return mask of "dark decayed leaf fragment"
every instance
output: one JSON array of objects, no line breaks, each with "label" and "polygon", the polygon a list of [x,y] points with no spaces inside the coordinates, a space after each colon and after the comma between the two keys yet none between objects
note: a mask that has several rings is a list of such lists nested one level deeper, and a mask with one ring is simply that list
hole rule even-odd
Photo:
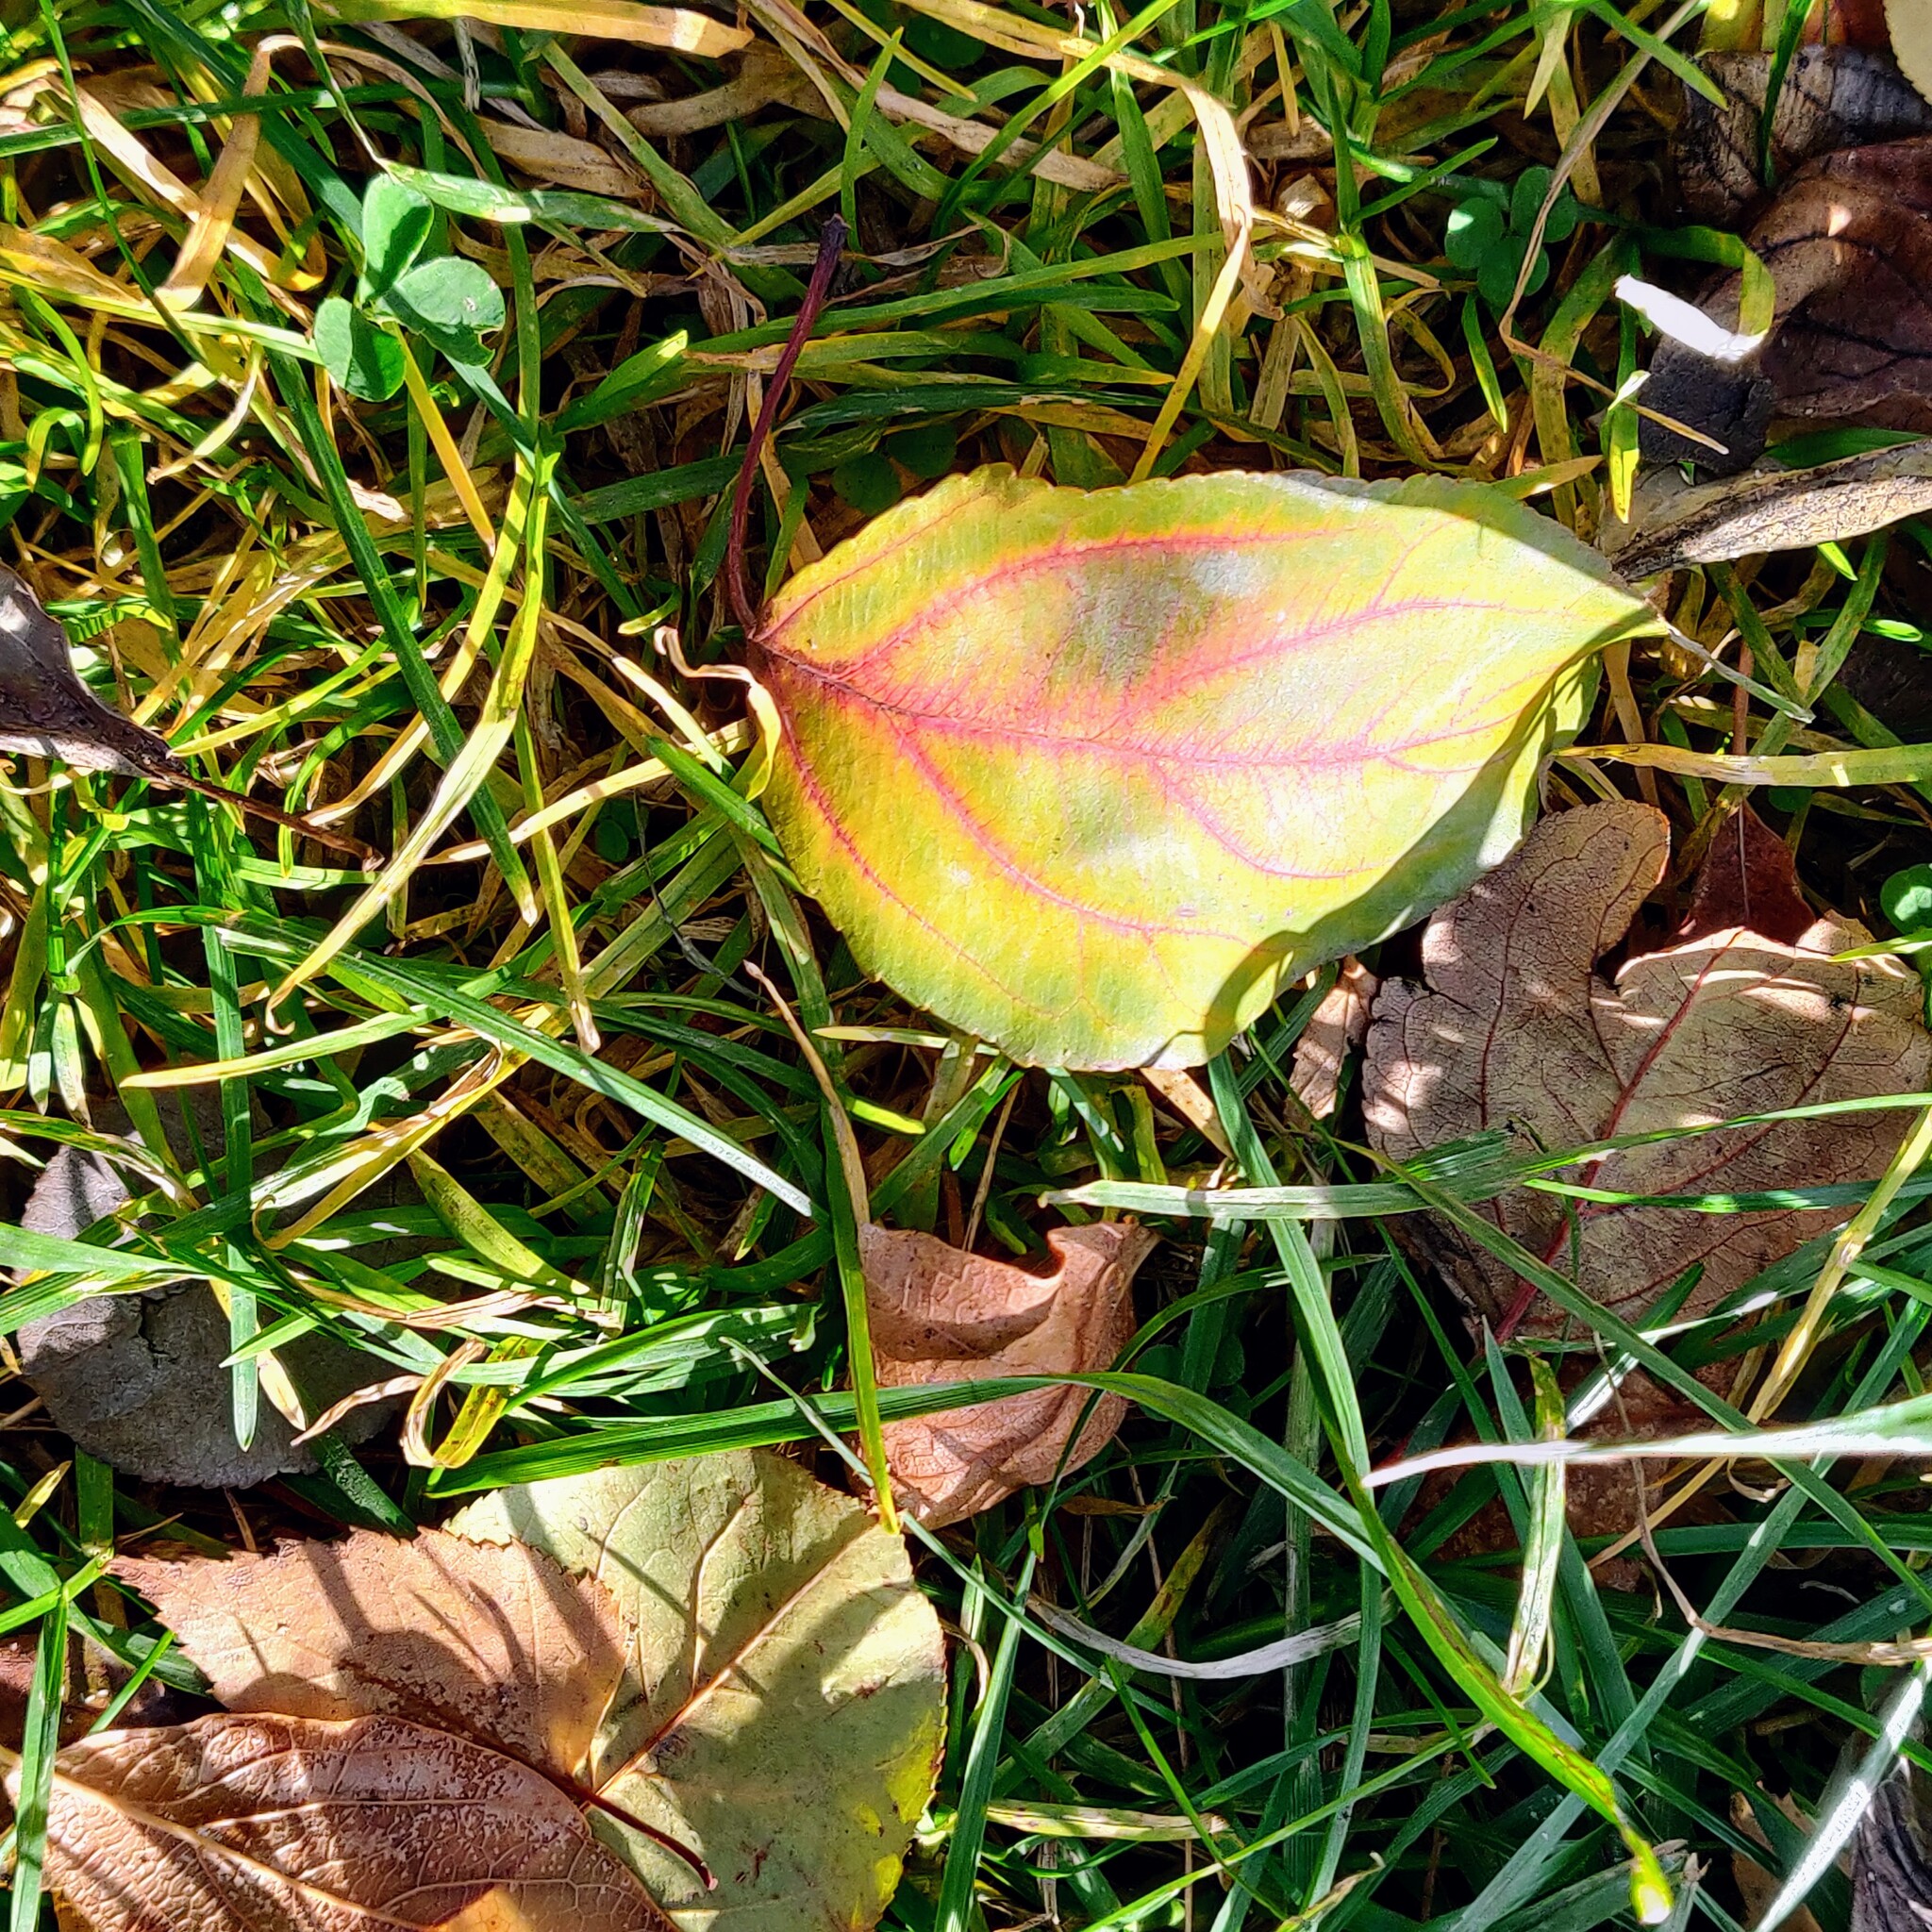
[{"label": "dark decayed leaf fragment", "polygon": [[58,759],[75,769],[116,773],[193,791],[236,806],[353,856],[365,866],[379,863],[379,856],[360,841],[205,780],[188,769],[163,740],[97,701],[74,671],[65,632],[22,576],[0,565],[0,749]]},{"label": "dark decayed leaf fragment", "polygon": [[1932,1923],[1932,1816],[1908,1767],[1887,1780],[1877,1790],[1854,1839],[1852,1857],[1854,1900],[1850,1932],[1924,1932]]},{"label": "dark decayed leaf fragment", "polygon": [[[1932,133],[1932,107],[1915,91],[1887,55],[1861,47],[1814,45],[1798,49],[1778,92],[1769,143],[1774,180],[1784,181],[1797,166],[1831,152]],[[1732,227],[1766,194],[1758,159],[1759,126],[1774,65],[1773,54],[1709,54],[1699,64],[1725,98],[1722,108],[1687,85],[1681,118],[1673,136],[1671,152],[1686,215],[1711,225]]]},{"label": "dark decayed leaf fragment", "polygon": [[[1745,238],[1775,283],[1775,322],[1763,345],[1739,361],[1718,361],[1678,341],[1660,341],[1642,393],[1646,408],[1721,442],[1722,454],[1646,417],[1640,431],[1643,454],[1656,460],[1691,460],[1711,474],[1728,475],[1747,467],[1761,451],[1770,422],[1856,423],[1915,430],[1932,429],[1932,136],[1852,148],[1813,159],[1794,174]],[[1743,276],[1732,273],[1703,291],[1698,305],[1721,328],[1739,329]]]},{"label": "dark decayed leaf fragment", "polygon": [[1653,465],[1640,476],[1627,523],[1607,521],[1600,540],[1605,553],[1626,578],[1637,580],[1692,563],[1717,562],[1763,552],[1804,548],[1862,535],[1932,508],[1932,436],[1806,468],[1790,469],[1768,458],[1741,474],[1688,484],[1673,466]]}]

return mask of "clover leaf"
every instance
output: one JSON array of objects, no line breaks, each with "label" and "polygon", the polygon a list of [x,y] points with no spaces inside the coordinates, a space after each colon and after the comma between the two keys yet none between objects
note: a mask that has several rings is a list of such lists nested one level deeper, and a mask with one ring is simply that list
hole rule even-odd
[{"label": "clover leaf", "polygon": [[362,207],[363,266],[353,301],[340,295],[327,298],[317,308],[314,347],[331,377],[345,392],[364,400],[382,402],[394,396],[405,381],[405,354],[393,325],[425,338],[453,362],[477,364],[488,359],[481,336],[502,326],[507,315],[502,291],[483,268],[464,258],[441,255],[421,259],[437,228],[436,211],[427,199],[387,174],[370,182]]},{"label": "clover leaf", "polygon": [[[1502,312],[1511,300],[1527,254],[1537,214],[1550,187],[1552,170],[1540,166],[1527,169],[1516,179],[1506,203],[1499,192],[1464,200],[1450,213],[1444,238],[1444,253],[1452,266],[1474,275],[1478,291],[1491,308]],[[1557,196],[1543,228],[1541,242],[1547,245],[1567,240],[1583,217],[1583,208],[1566,187]],[[1540,246],[1524,287],[1525,295],[1537,292],[1548,279],[1550,261]]]}]

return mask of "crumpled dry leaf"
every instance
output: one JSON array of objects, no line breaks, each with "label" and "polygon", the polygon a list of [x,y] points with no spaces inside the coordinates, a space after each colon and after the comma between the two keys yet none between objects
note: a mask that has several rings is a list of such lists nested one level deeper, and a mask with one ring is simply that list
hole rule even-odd
[{"label": "crumpled dry leaf", "polygon": [[880,1529],[867,1508],[771,1453],[739,1451],[617,1469],[500,1491],[458,1514],[451,1528],[485,1542],[517,1537],[608,1586],[636,1631],[627,1671],[591,1755],[591,1780],[606,1800],[702,1856],[717,1881],[708,1892],[687,1864],[609,1815],[597,1824],[682,1932],[862,1932],[879,1919],[898,1882],[900,1864],[933,1790],[943,1733],[944,1644],[934,1609],[914,1582],[904,1541]]},{"label": "crumpled dry leaf", "polygon": [[147,1597],[228,1710],[327,1720],[389,1714],[461,1735],[564,1780],[575,1779],[625,1666],[627,1633],[608,1591],[521,1543],[479,1544],[441,1531],[425,1529],[409,1541],[360,1530],[340,1543],[289,1542],[269,1557],[237,1556],[226,1561],[122,1558],[112,1573]]},{"label": "crumpled dry leaf", "polygon": [[[1813,159],[1794,173],[1746,237],[1775,283],[1775,325],[1762,347],[1738,363],[1721,363],[1667,338],[1657,346],[1642,393],[1646,408],[1718,438],[1724,456],[1646,418],[1640,426],[1642,452],[1655,460],[1690,459],[1713,474],[1735,473],[1757,458],[1772,419],[1857,423],[1914,430],[1932,429],[1932,136],[1846,149]],[[1724,328],[1739,328],[1742,276],[1733,273],[1704,291],[1697,306]]]},{"label": "crumpled dry leaf", "polygon": [[1366,1036],[1372,1003],[1381,982],[1352,956],[1344,960],[1335,984],[1323,998],[1296,1041],[1292,1057],[1290,1084],[1313,1117],[1323,1120],[1335,1110],[1345,1059]]},{"label": "crumpled dry leaf", "polygon": [[1607,518],[1600,540],[1603,550],[1632,581],[1693,563],[1706,563],[1851,539],[1932,508],[1932,437],[1924,439],[1798,470],[1767,459],[1736,475],[1687,484],[1674,465],[1650,465],[1639,476],[1627,523]]},{"label": "crumpled dry leaf", "polygon": [[540,1774],[479,1745],[391,1717],[341,1722],[223,1714],[175,1727],[101,1732],[59,1752],[49,1812],[47,1874],[70,1932],[148,1932],[158,1925],[205,1932],[374,1932],[374,1928],[447,1927],[453,1932],[668,1932],[665,1922],[624,1863],[592,1836],[575,1805]]},{"label": "crumpled dry leaf", "polygon": [[[1047,1274],[968,1253],[927,1234],[866,1225],[859,1245],[876,1374],[882,1388],[1108,1369],[1135,1330],[1130,1281],[1158,1239],[1136,1223],[1117,1222],[1052,1229],[1047,1239],[1057,1265]],[[1125,1403],[1108,1394],[1099,1397],[1072,1448],[1068,1447],[1091,1391],[1062,1386],[884,1426],[884,1436],[894,1490],[924,1522],[937,1527],[987,1508],[1023,1486],[1050,1481],[1059,1468],[1076,1469],[1112,1440],[1124,1414]]]},{"label": "crumpled dry leaf", "polygon": [[[1891,958],[1836,962],[1830,956],[1870,939],[1853,921],[1815,920],[1795,945],[1731,926],[1630,958],[1607,981],[1594,963],[1617,945],[1666,868],[1669,824],[1656,809],[1628,802],[1584,807],[1542,821],[1510,860],[1431,918],[1422,941],[1426,983],[1388,982],[1376,1002],[1365,1058],[1364,1106],[1371,1141],[1397,1158],[1489,1128],[1514,1127],[1550,1150],[1622,1134],[1693,1125],[1798,1105],[1923,1089],[1932,1059],[1918,974]],[[1559,1198],[1519,1189],[1481,1210],[1612,1310],[1633,1316],[1694,1262],[1704,1267],[1686,1311],[1704,1311],[1842,1215],[1839,1209],[1708,1215],[1670,1208],[1573,1202],[1575,1244]],[[1586,1164],[1565,1177],[1634,1194],[1707,1193],[1868,1180],[1882,1174],[1905,1130],[1903,1114],[1875,1112],[1741,1128],[1623,1151]],[[1493,1324],[1547,1332],[1562,1324],[1557,1309],[1524,1307],[1526,1290],[1506,1266],[1444,1224],[1419,1223],[1417,1235],[1476,1312]]]},{"label": "crumpled dry leaf", "polygon": [[[1862,47],[1813,45],[1797,50],[1779,92],[1772,131],[1773,177],[1781,182],[1803,163],[1834,151],[1932,133],[1932,109],[1885,54]],[[1758,165],[1758,129],[1774,57],[1764,52],[1707,55],[1698,64],[1726,98],[1722,108],[1690,87],[1684,88],[1683,112],[1673,136],[1671,152],[1686,212],[1696,221],[1729,228],[1765,195]]]}]

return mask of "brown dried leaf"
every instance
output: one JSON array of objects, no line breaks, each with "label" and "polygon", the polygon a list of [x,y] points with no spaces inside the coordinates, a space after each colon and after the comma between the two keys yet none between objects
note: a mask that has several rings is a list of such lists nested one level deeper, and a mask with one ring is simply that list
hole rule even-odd
[{"label": "brown dried leaf", "polygon": [[[1607,981],[1594,963],[1618,944],[1668,861],[1668,822],[1643,804],[1591,805],[1541,822],[1514,857],[1429,920],[1423,942],[1426,985],[1390,981],[1376,1002],[1365,1059],[1364,1106],[1371,1141],[1397,1158],[1487,1128],[1515,1127],[1555,1149],[1611,1135],[1681,1127],[1798,1105],[1923,1089],[1932,1059],[1917,974],[1890,958],[1838,962],[1830,956],[1870,938],[1852,921],[1816,920],[1795,944],[1729,927],[1629,959]],[[1613,1310],[1634,1314],[1695,1261],[1704,1271],[1687,1307],[1704,1310],[1840,1217],[1838,1209],[1705,1215],[1676,1208],[1574,1202],[1577,1262],[1561,1200],[1521,1189],[1484,1208],[1510,1234]],[[1872,1179],[1883,1173],[1903,1134],[1903,1115],[1876,1112],[1737,1129],[1622,1151],[1566,1176],[1594,1187],[1643,1194],[1730,1192]],[[1509,1269],[1445,1226],[1429,1224],[1421,1238],[1477,1313],[1501,1326],[1521,1319],[1524,1290]],[[1528,1324],[1546,1333],[1562,1320],[1555,1309],[1533,1308]]]},{"label": "brown dried leaf", "polygon": [[1792,850],[1745,805],[1735,809],[1714,834],[1693,886],[1691,901],[1674,940],[1679,944],[1738,928],[1792,946],[1801,945],[1815,918],[1799,887]]},{"label": "brown dried leaf", "polygon": [[[1932,109],[1884,54],[1857,46],[1810,46],[1798,49],[1780,90],[1771,133],[1774,179],[1783,182],[1800,164],[1834,151],[1932,133]],[[1722,108],[1688,86],[1684,92],[1684,111],[1673,137],[1672,154],[1686,210],[1694,220],[1730,227],[1764,196],[1758,167],[1758,130],[1774,59],[1770,53],[1707,55],[1699,64],[1726,98]]]},{"label": "brown dried leaf", "polygon": [[1674,466],[1649,467],[1640,475],[1628,525],[1607,521],[1601,543],[1621,573],[1633,581],[1690,563],[1721,561],[1762,552],[1803,548],[1869,533],[1932,508],[1932,437],[1795,471],[1769,459],[1738,475],[1688,485]]},{"label": "brown dried leaf", "polygon": [[[1728,453],[1723,457],[1646,419],[1641,433],[1645,454],[1661,460],[1690,459],[1717,475],[1744,468],[1758,455],[1773,418],[1825,423],[1849,421],[1915,430],[1932,428],[1932,136],[1845,149],[1810,161],[1793,175],[1746,237],[1775,283],[1775,327],[1761,348],[1740,363],[1722,363],[1667,339],[1654,356],[1642,396],[1648,408],[1715,436]],[[1726,329],[1739,327],[1741,275],[1733,274],[1705,291],[1698,307]]]},{"label": "brown dried leaf", "polygon": [[[1047,1274],[962,1251],[926,1234],[866,1226],[860,1233],[860,1253],[878,1383],[886,1388],[1013,1375],[1082,1372],[1108,1369],[1134,1332],[1131,1279],[1157,1239],[1135,1223],[1118,1222],[1053,1229],[1047,1238],[1058,1265]],[[924,1523],[941,1526],[986,1508],[1024,1485],[1050,1481],[1058,1468],[1078,1468],[1113,1439],[1125,1409],[1122,1400],[1103,1394],[1072,1448],[1067,1447],[1091,1391],[1069,1386],[1043,1390],[974,1407],[886,1425],[884,1435],[894,1487]]]},{"label": "brown dried leaf", "polygon": [[1376,977],[1352,957],[1344,960],[1337,981],[1322,1000],[1294,1045],[1290,1084],[1313,1117],[1322,1120],[1333,1112],[1338,1101],[1341,1073],[1349,1054],[1359,1045],[1367,1033],[1371,1006],[1380,984]]},{"label": "brown dried leaf", "polygon": [[409,1541],[364,1530],[339,1543],[290,1542],[268,1557],[239,1556],[225,1562],[122,1559],[112,1573],[147,1597],[229,1710],[326,1720],[390,1714],[467,1737],[566,1781],[576,1775],[623,1673],[627,1635],[609,1591],[522,1543],[484,1545],[429,1529]]},{"label": "brown dried leaf", "polygon": [[1921,94],[1932,100],[1932,14],[1921,0],[1883,0],[1883,24],[1901,72]]},{"label": "brown dried leaf", "polygon": [[222,1714],[178,1727],[105,1732],[67,1747],[58,1756],[48,1824],[48,1881],[64,1907],[62,1924],[91,1932],[365,1932],[365,1928],[447,1927],[466,1932],[672,1932],[628,1869],[591,1834],[574,1805],[539,1773],[479,1745],[391,1717],[337,1722]]}]

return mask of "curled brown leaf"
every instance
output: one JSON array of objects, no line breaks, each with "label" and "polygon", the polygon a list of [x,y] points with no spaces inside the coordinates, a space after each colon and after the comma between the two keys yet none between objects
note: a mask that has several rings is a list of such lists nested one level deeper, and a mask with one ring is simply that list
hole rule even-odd
[{"label": "curled brown leaf", "polygon": [[[1054,1229],[1047,1238],[1057,1265],[1047,1274],[968,1253],[928,1235],[867,1226],[859,1238],[870,1326],[879,1385],[900,1387],[1029,1374],[1060,1374],[1107,1369],[1134,1332],[1130,1282],[1157,1239],[1135,1223],[1120,1222]],[[885,1426],[885,1439],[893,1484],[923,1521],[938,1526],[985,1509],[1024,1485],[1051,1481],[1058,1470],[1078,1468],[1114,1437],[1125,1409],[1120,1398],[1102,1394],[1074,1439],[1091,1392],[1080,1387],[1056,1387]]]},{"label": "curled brown leaf", "polygon": [[[1779,89],[1771,132],[1772,178],[1782,181],[1806,161],[1835,151],[1932,133],[1932,108],[1885,53],[1865,46],[1815,45],[1799,48]],[[1697,222],[1732,227],[1765,195],[1758,156],[1759,126],[1774,67],[1774,54],[1761,52],[1707,55],[1699,64],[1724,98],[1722,107],[1686,86],[1682,114],[1672,140],[1672,156],[1686,212]]]},{"label": "curled brown leaf", "polygon": [[[1775,285],[1775,325],[1761,348],[1737,363],[1714,360],[1690,346],[1666,340],[1653,358],[1643,394],[1648,408],[1716,438],[1723,455],[1646,419],[1641,430],[1644,452],[1656,459],[1690,459],[1719,475],[1745,468],[1760,454],[1771,421],[1851,422],[1914,430],[1932,428],[1932,136],[1844,149],[1811,160],[1793,174],[1746,236]],[[1698,306],[1724,328],[1739,329],[1743,278],[1733,273],[1705,291]]]}]

